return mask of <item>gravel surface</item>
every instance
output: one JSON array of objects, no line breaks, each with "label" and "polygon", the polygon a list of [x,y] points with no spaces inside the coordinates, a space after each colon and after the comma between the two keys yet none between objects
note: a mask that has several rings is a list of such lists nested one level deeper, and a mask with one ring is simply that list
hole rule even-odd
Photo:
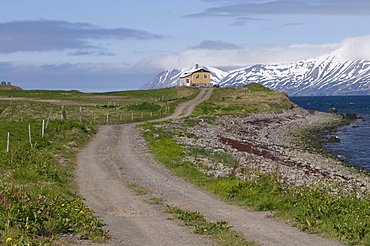
[{"label": "gravel surface", "polygon": [[[206,172],[215,176],[227,176],[232,171],[237,174],[240,179],[246,179],[245,174],[239,171],[245,169],[259,173],[275,174],[280,176],[283,182],[288,185],[299,185],[321,181],[334,182],[346,188],[366,191],[369,187],[369,178],[352,168],[343,166],[341,162],[326,155],[300,148],[299,141],[294,133],[303,128],[314,128],[329,122],[340,120],[340,115],[311,111],[300,108],[286,110],[280,114],[258,114],[248,117],[218,117],[214,123],[210,124],[204,121],[193,127],[184,127],[180,130],[189,134],[176,138],[177,142],[186,146],[196,146],[230,153],[240,162],[238,167],[235,171],[219,163],[213,163],[206,160],[202,160],[208,168]],[[173,124],[167,124],[159,127],[163,127],[175,132],[182,120],[178,120]],[[189,138],[188,135],[196,135],[198,138]]]},{"label": "gravel surface", "polygon": [[[326,240],[316,235],[304,233],[282,221],[275,220],[267,217],[270,213],[252,212],[236,206],[229,205],[210,193],[199,188],[172,174],[168,169],[157,163],[149,152],[141,131],[135,128],[136,124],[114,125],[99,126],[99,131],[92,142],[79,154],[76,175],[80,190],[80,194],[86,199],[86,205],[95,211],[95,215],[107,224],[105,229],[109,230],[112,238],[104,245],[213,245],[209,238],[199,235],[193,234],[189,228],[179,226],[177,221],[167,220],[168,215],[162,214],[166,204],[179,207],[184,210],[197,211],[204,215],[208,221],[213,222],[224,220],[229,222],[233,229],[241,233],[249,240],[254,240],[260,245],[282,245],[286,246],[307,245],[343,245],[337,242]],[[190,115],[193,107],[203,100],[207,100],[212,92],[212,89],[203,89],[200,95],[195,99],[181,105],[172,118],[177,120],[183,116]],[[151,192],[145,195],[138,195],[126,185],[135,183]],[[145,202],[151,198],[159,198],[163,200],[163,204],[151,205]],[[225,132],[224,138],[233,139]],[[78,243],[88,245],[88,241]]]}]

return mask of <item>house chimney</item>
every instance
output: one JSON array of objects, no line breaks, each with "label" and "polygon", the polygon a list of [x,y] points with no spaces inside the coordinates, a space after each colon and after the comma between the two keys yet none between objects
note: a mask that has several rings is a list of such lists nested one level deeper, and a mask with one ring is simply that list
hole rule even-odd
[{"label": "house chimney", "polygon": [[199,67],[199,65],[197,64],[195,64],[195,69],[198,69]]}]

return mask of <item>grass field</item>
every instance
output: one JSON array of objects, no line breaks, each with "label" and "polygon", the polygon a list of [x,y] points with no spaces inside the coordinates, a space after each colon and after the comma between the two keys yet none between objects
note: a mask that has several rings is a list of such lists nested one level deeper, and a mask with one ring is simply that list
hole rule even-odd
[{"label": "grass field", "polygon": [[[0,128],[0,206],[0,245],[49,245],[64,234],[78,234],[81,238],[99,242],[104,241],[109,234],[101,229],[103,223],[95,218],[89,208],[84,205],[82,198],[77,195],[73,173],[76,163],[76,154],[91,138],[96,132],[96,125],[101,124],[112,124],[146,120],[170,115],[178,103],[191,99],[198,93],[198,89],[192,88],[170,88],[147,91],[136,91],[101,93],[83,93],[76,91],[28,91],[0,90]],[[62,105],[66,110],[67,120],[62,119]],[[82,114],[79,113],[82,106]]]},{"label": "grass field", "polygon": [[248,115],[255,112],[278,113],[283,109],[291,108],[293,104],[285,93],[278,91],[273,91],[261,85],[254,83],[240,87],[215,88],[210,100],[199,105],[195,110],[194,115]]},{"label": "grass field", "polygon": [[27,91],[23,90],[17,91],[0,90],[0,122],[44,120],[48,119],[57,120],[62,118],[62,106],[65,107],[67,119],[80,121],[81,115],[84,121],[93,122],[99,124],[107,124],[125,123],[135,121],[141,121],[163,117],[172,113],[178,103],[188,100],[194,96],[197,91],[197,88],[185,88],[176,87],[163,89],[140,91],[131,91],[100,93],[83,93],[76,91]]},{"label": "grass field", "polygon": [[[77,234],[86,239],[99,242],[104,241],[108,234],[101,229],[103,223],[96,219],[77,194],[73,174],[76,163],[76,153],[95,135],[98,124],[114,124],[158,118],[171,114],[177,104],[192,98],[200,91],[196,88],[183,88],[178,87],[157,90],[98,93],[83,93],[76,91],[0,91],[0,139],[0,238],[0,245],[48,245],[64,234]],[[370,219],[369,195],[348,193],[336,194],[328,193],[329,185],[322,182],[314,186],[285,190],[275,177],[263,175],[251,181],[241,181],[232,176],[225,178],[212,178],[198,171],[196,167],[182,158],[193,154],[195,158],[211,158],[226,165],[233,165],[234,158],[226,153],[212,154],[202,149],[193,149],[188,151],[172,139],[173,133],[156,128],[153,124],[146,124],[146,137],[157,157],[162,163],[198,185],[213,192],[229,202],[259,210],[274,210],[277,217],[284,218],[303,230],[312,233],[321,233],[330,238],[334,238],[352,245],[370,245]],[[285,93],[271,91],[257,84],[253,84],[236,88],[216,88],[210,100],[199,105],[194,113],[205,117],[189,118],[184,123],[192,126],[202,120],[211,122],[216,115],[248,115],[255,112],[276,113],[293,106]],[[223,231],[227,224],[210,224],[208,227]],[[199,217],[195,212],[178,210],[178,214]],[[66,108],[67,120],[61,120],[61,106]],[[83,110],[83,121],[80,121],[80,106]],[[236,240],[226,245],[238,245]]]}]

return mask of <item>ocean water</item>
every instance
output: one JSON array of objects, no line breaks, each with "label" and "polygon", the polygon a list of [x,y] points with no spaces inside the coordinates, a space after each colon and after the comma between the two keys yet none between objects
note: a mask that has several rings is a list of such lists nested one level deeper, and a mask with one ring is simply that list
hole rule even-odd
[{"label": "ocean water", "polygon": [[317,96],[313,97],[290,97],[291,101],[304,108],[323,112],[327,112],[331,108],[336,108],[339,114],[346,114],[353,113],[362,118],[353,121],[348,125],[338,127],[338,131],[330,134],[337,137],[341,140],[339,143],[327,143],[326,147],[330,150],[338,155],[338,157],[348,161],[350,164],[360,166],[370,171],[370,96]]}]

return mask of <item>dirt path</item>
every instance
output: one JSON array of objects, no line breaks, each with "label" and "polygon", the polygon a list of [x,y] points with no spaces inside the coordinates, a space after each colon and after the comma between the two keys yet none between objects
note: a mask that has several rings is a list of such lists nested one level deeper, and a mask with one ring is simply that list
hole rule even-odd
[{"label": "dirt path", "polygon": [[[114,245],[212,245],[211,241],[206,237],[191,233],[191,229],[179,226],[176,221],[167,220],[168,215],[162,214],[165,204],[177,206],[185,210],[198,211],[205,216],[208,221],[214,222],[222,220],[226,221],[249,240],[254,240],[261,245],[282,245],[286,246],[307,245],[342,245],[338,243],[325,240],[317,236],[301,232],[283,222],[266,218],[267,213],[251,212],[238,207],[227,204],[208,192],[200,189],[181,178],[174,176],[169,170],[158,164],[148,152],[141,131],[135,128],[136,124],[126,124],[114,126],[101,126],[94,140],[79,154],[77,176],[81,194],[86,200],[86,204],[107,224],[106,228],[113,237],[106,245]],[[197,98],[182,104],[173,116],[167,118],[175,118],[190,115],[195,106],[203,100],[207,100],[212,93],[212,89],[203,89]],[[150,194],[142,196],[137,195],[126,185],[133,182],[150,190]],[[151,205],[146,202],[150,198],[163,198],[163,204]]]}]

